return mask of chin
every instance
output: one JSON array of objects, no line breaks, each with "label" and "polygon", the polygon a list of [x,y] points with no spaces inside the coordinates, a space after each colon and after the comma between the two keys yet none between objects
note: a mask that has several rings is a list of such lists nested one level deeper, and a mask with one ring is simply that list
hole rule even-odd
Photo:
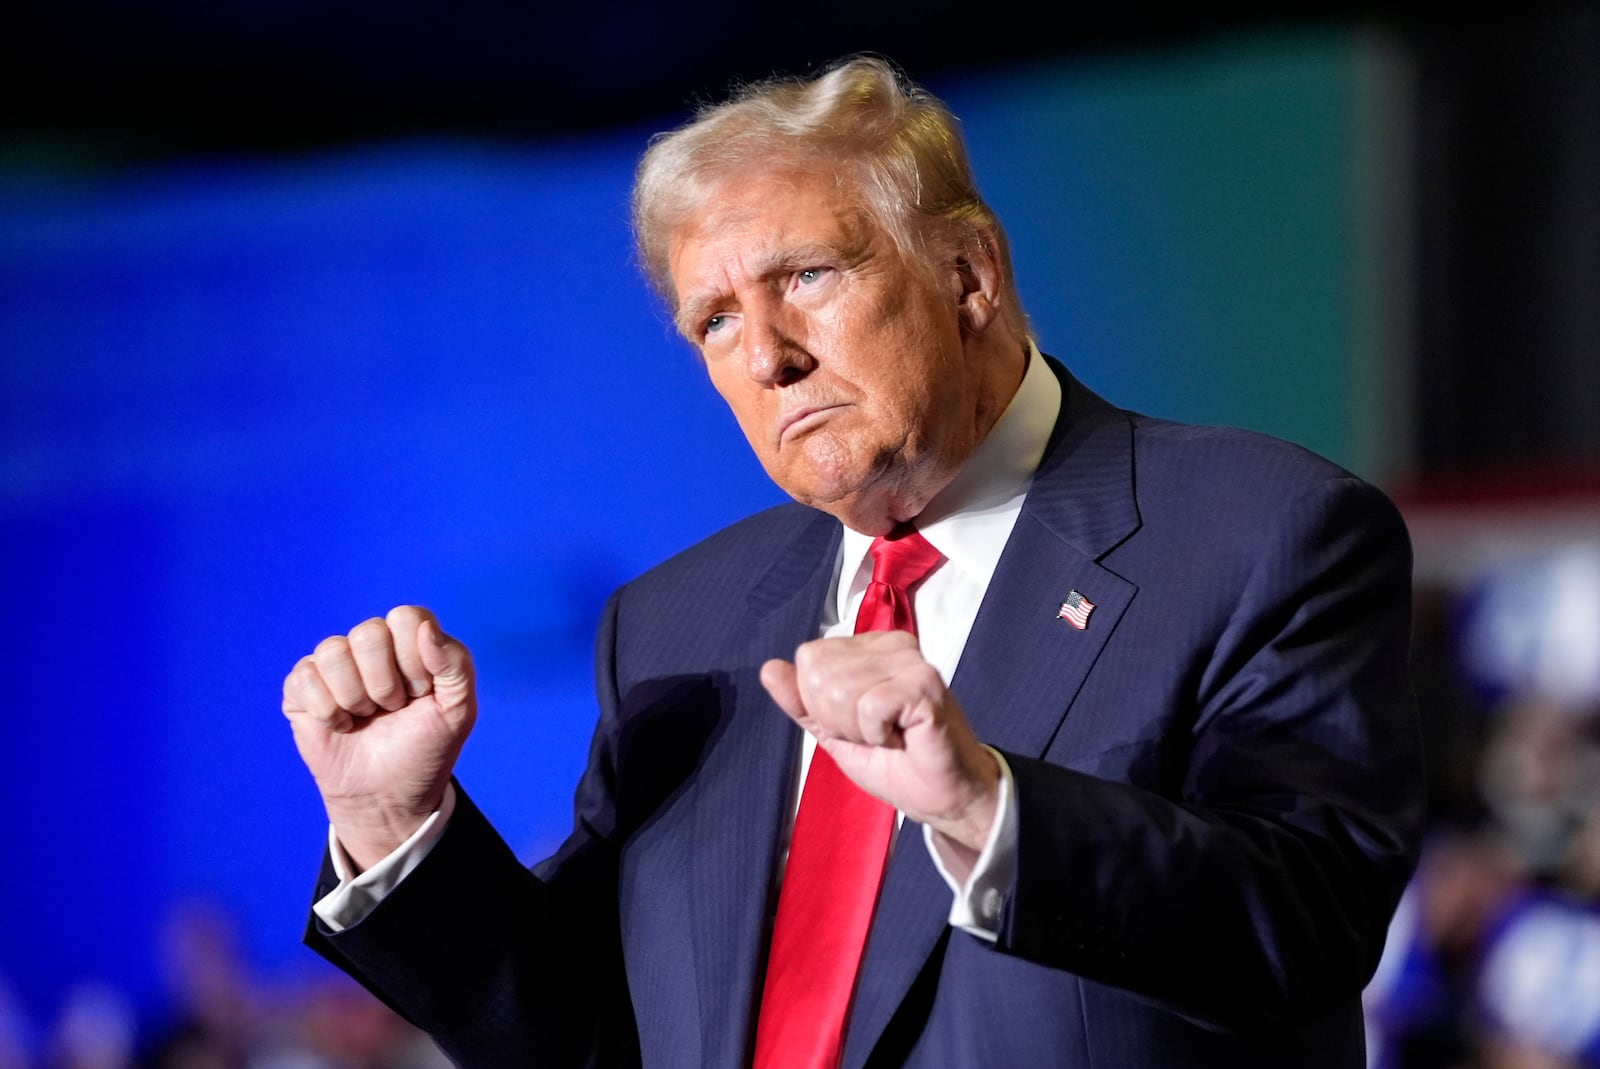
[{"label": "chin", "polygon": [[[907,503],[903,485],[905,472],[896,464],[897,451],[885,451],[877,463],[866,465],[847,463],[850,458],[837,454],[832,458],[842,462],[834,464],[810,464],[781,478],[769,470],[775,482],[796,501],[832,515],[857,531],[874,534],[887,533],[897,522]],[[912,510],[907,517],[914,516],[917,510]]]},{"label": "chin", "polygon": [[790,496],[801,503],[829,514],[848,527],[859,532],[876,536],[888,533],[899,521],[897,503],[893,496],[876,489],[856,486],[849,488],[833,488],[805,494],[790,492]]},{"label": "chin", "polygon": [[844,464],[824,464],[811,463],[792,465],[782,473],[767,469],[776,484],[797,501],[827,511],[831,510],[832,505],[864,494],[875,481],[871,472],[862,472]]}]

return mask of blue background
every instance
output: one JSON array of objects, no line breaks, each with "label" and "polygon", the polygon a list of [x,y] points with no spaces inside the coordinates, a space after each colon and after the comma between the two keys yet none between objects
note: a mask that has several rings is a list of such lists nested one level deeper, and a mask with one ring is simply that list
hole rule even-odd
[{"label": "blue background", "polygon": [[[0,972],[30,1012],[46,1018],[72,982],[100,976],[154,1004],[162,920],[184,900],[215,901],[239,919],[253,967],[278,976],[322,967],[297,943],[326,826],[277,707],[282,676],[319,638],[404,601],[429,604],[476,653],[484,711],[459,772],[520,855],[532,861],[561,839],[592,720],[589,644],[601,604],[612,587],[728,521],[780,499],[632,265],[625,211],[633,164],[649,132],[682,119],[665,113],[657,124],[560,142],[407,139],[269,159],[215,158],[115,170],[80,170],[42,153],[0,169],[0,521],[6,691],[0,781],[11,788],[0,828]],[[1353,34],[1331,31],[1213,39],[1166,55],[1029,67],[933,84],[964,119],[981,184],[1010,229],[1023,296],[1045,348],[1118,403],[1174,417],[1246,425],[1295,439],[1378,478],[1384,466],[1359,379],[1364,278],[1358,92],[1364,60]]]}]

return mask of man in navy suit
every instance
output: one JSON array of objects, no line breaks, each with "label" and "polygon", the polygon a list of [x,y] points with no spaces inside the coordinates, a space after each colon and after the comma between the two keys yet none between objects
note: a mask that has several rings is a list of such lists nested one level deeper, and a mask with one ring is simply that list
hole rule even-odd
[{"label": "man in navy suit", "polygon": [[[519,864],[450,774],[476,713],[470,655],[426,610],[404,606],[324,641],[285,680],[284,709],[331,817],[330,847],[308,940],[434,1036],[461,1065],[1112,1067],[1361,1067],[1359,997],[1418,849],[1422,776],[1407,676],[1409,549],[1398,516],[1378,491],[1302,449],[1244,432],[1175,425],[1111,408],[1036,349],[1018,300],[1001,225],[977,194],[952,116],[879,60],[854,59],[813,80],[755,85],[651,146],[635,183],[635,221],[643,263],[770,476],[797,501],[736,524],[627,585],[610,600],[598,646],[599,722],[569,841],[530,873]],[[778,1032],[784,979],[837,943],[833,922],[774,939],[793,898],[845,893],[802,859],[808,784],[830,766],[897,826],[836,1017],[810,1004]],[[916,630],[852,631],[860,605],[877,597],[879,549],[910,537],[930,543],[937,564],[897,593]],[[802,951],[778,967],[778,942]]]}]

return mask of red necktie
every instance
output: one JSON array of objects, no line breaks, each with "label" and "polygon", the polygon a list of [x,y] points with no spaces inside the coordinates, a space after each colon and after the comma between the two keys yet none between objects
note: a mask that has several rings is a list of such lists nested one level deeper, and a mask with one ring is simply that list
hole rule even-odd
[{"label": "red necktie", "polygon": [[[857,788],[822,748],[815,749],[802,793],[778,904],[758,1024],[754,1069],[836,1069],[841,1055],[848,1010],[882,878],[895,819],[894,808]],[[857,616],[855,631],[902,630],[917,634],[910,592],[945,558],[918,533],[905,525],[872,543],[873,574]]]}]

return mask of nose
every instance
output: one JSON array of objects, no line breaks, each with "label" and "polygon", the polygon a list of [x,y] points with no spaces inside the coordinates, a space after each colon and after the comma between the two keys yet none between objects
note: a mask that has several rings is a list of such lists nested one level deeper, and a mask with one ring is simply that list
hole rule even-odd
[{"label": "nose", "polygon": [[784,310],[782,306],[775,310],[745,309],[742,336],[747,375],[754,381],[767,386],[787,386],[805,377],[815,365],[815,360],[797,337],[795,325],[787,321]]}]

